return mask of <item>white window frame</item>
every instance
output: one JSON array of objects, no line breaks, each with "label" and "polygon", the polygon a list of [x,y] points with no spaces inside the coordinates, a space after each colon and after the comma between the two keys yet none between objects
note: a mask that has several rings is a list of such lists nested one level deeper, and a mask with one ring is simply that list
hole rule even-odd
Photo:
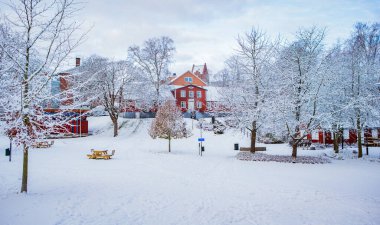
[{"label": "white window frame", "polygon": [[181,108],[186,108],[186,101],[181,101]]},{"label": "white window frame", "polygon": [[202,108],[202,104],[203,105],[201,101],[198,101],[197,103],[197,107],[198,109]]},{"label": "white window frame", "polygon": [[186,90],[181,90],[180,92],[180,96],[184,98],[186,97]]},{"label": "white window frame", "polygon": [[193,99],[194,97],[194,91],[189,91],[189,98]]},{"label": "white window frame", "polygon": [[187,82],[192,83],[193,81],[192,77],[186,77],[184,78],[185,82]]},{"label": "white window frame", "polygon": [[197,91],[197,98],[201,98],[202,96],[202,92],[201,91]]}]

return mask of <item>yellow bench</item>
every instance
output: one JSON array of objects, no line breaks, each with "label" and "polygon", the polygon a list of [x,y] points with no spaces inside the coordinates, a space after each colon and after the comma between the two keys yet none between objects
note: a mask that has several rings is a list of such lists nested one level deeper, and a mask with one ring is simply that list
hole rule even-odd
[{"label": "yellow bench", "polygon": [[87,154],[87,157],[90,159],[103,159],[107,160],[111,159],[112,156],[114,156],[115,152],[115,150],[112,150],[112,154],[108,154],[108,150],[95,150],[91,149],[92,154]]}]

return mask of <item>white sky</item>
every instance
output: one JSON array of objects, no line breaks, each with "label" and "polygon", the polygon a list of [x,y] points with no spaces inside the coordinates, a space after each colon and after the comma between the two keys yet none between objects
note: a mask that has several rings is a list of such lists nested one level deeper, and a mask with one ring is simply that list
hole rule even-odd
[{"label": "white sky", "polygon": [[202,64],[206,62],[210,70],[214,73],[223,68],[223,63],[233,52],[238,34],[242,34],[255,26],[267,32],[268,36],[275,37],[279,34],[290,41],[299,27],[315,25],[327,28],[327,36],[326,43],[331,44],[338,39],[345,39],[349,34],[354,24],[359,21],[366,22],[380,22],[380,0],[321,0],[317,1],[297,0],[290,1],[272,0],[263,1],[247,0],[101,0],[87,0],[78,20],[84,22],[84,29],[94,26],[88,35],[88,39],[75,53],[73,57],[78,56],[83,58],[96,54],[116,59],[126,59],[128,47],[134,44],[141,45],[144,40],[156,36],[169,36],[174,40],[176,48],[175,61],[171,68],[172,72],[179,74],[191,69],[192,64]]}]

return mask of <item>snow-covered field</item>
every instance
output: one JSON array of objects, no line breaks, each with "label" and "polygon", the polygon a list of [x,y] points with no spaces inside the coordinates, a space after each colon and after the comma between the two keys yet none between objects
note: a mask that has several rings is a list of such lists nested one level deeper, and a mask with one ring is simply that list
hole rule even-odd
[{"label": "snow-covered field", "polygon": [[[249,140],[240,134],[229,130],[225,135],[215,135],[211,132],[204,132],[206,150],[202,158],[198,154],[198,144],[199,130],[194,127],[193,137],[172,141],[172,153],[167,152],[167,140],[152,139],[146,134],[151,120],[120,120],[123,122],[119,137],[113,139],[111,126],[108,117],[90,118],[90,125],[95,133],[93,137],[57,140],[51,149],[31,149],[29,164],[29,185],[28,194],[19,194],[22,165],[22,154],[20,150],[13,153],[13,162],[8,162],[8,157],[4,157],[4,150],[9,144],[5,137],[0,137],[0,225],[31,224],[35,225],[120,224],[218,224],[292,224],[334,224],[351,225],[380,224],[380,161],[354,159],[334,160],[327,164],[299,164],[267,162],[240,161],[235,158],[237,152],[233,150],[233,143],[248,146]],[[86,156],[92,148],[103,149],[116,149],[116,156],[111,160],[89,160]],[[287,145],[267,145],[268,153],[277,154],[290,154],[291,150]],[[324,153],[331,153],[331,149],[316,151],[300,150],[298,155],[320,155]],[[372,159],[380,158],[380,148],[370,148]]]}]

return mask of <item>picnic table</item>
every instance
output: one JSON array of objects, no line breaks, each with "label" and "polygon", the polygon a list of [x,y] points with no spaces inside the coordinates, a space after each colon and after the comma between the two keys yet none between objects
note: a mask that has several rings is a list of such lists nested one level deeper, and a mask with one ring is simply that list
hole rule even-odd
[{"label": "picnic table", "polygon": [[367,148],[372,147],[380,147],[380,139],[378,138],[369,137],[365,137],[363,145],[364,144],[366,147],[366,155],[369,155],[369,149]]},{"label": "picnic table", "polygon": [[87,154],[87,157],[90,159],[103,159],[107,160],[112,158],[111,157],[115,154],[115,150],[112,150],[112,154],[108,154],[108,150],[97,150],[91,149],[91,154]]},{"label": "picnic table", "polygon": [[47,141],[35,141],[32,145],[33,148],[47,148],[51,147],[54,143],[54,141],[49,142]]},{"label": "picnic table", "polygon": [[366,137],[364,140],[364,145],[368,146],[369,147],[379,147],[380,145],[380,139],[378,138],[370,137]]}]

